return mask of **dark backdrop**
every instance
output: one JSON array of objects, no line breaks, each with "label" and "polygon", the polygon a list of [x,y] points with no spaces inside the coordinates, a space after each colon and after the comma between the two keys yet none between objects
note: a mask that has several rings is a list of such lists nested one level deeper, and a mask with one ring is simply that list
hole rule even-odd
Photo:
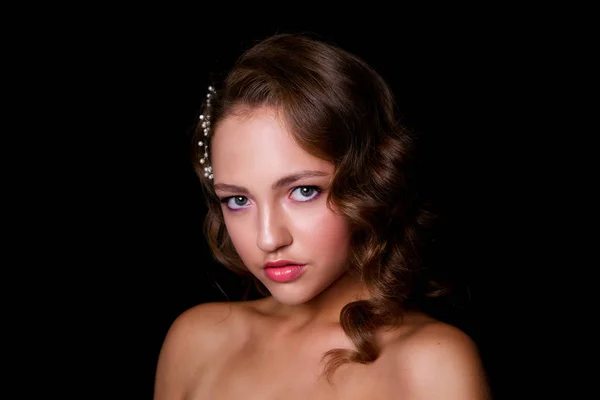
[{"label": "dark backdrop", "polygon": [[110,367],[101,370],[102,381],[127,385],[138,398],[151,398],[158,351],[170,324],[183,310],[202,302],[240,299],[243,282],[211,260],[201,231],[205,210],[200,188],[188,156],[190,134],[210,77],[226,70],[251,42],[277,32],[315,32],[364,58],[390,83],[408,125],[422,134],[424,191],[438,204],[443,222],[436,234],[435,262],[450,268],[469,291],[469,302],[461,314],[446,314],[470,334],[479,345],[497,398],[502,398],[526,380],[526,356],[518,346],[529,341],[526,321],[534,305],[526,301],[521,281],[533,269],[516,246],[525,231],[531,228],[518,211],[527,181],[518,167],[526,132],[524,99],[532,92],[525,79],[533,71],[535,42],[515,20],[509,24],[497,14],[481,13],[475,18],[455,9],[453,14],[382,14],[357,16],[351,20],[340,15],[318,22],[315,18],[293,23],[291,14],[284,18],[227,18],[190,8],[188,15],[173,18],[156,11],[149,16],[141,13],[99,22],[84,42],[85,50],[72,69],[78,69],[78,90],[87,96],[73,99],[78,112],[85,116],[76,128],[88,139],[78,152],[83,158],[76,171],[81,190],[72,206],[82,211],[78,224],[86,228],[72,232],[77,239],[77,264],[85,268],[85,282],[78,290],[93,299],[95,313],[86,312],[95,338],[91,346],[103,357],[110,354]]}]

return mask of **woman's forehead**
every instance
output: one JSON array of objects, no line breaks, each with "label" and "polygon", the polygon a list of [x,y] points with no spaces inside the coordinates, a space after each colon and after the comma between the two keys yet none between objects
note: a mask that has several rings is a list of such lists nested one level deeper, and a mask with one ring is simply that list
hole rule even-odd
[{"label": "woman's forehead", "polygon": [[300,170],[322,170],[329,173],[334,169],[332,164],[311,154],[298,145],[283,123],[277,112],[271,109],[259,109],[250,114],[237,115],[233,114],[220,121],[213,138],[211,153],[211,160],[215,177],[219,176],[224,179],[228,177],[239,177],[243,179],[250,179],[257,176],[278,176],[293,173]]}]

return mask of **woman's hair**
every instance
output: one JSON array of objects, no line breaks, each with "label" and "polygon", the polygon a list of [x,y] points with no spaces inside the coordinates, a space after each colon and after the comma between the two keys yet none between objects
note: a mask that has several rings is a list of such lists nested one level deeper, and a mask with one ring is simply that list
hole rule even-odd
[{"label": "woman's hair", "polygon": [[[415,288],[420,288],[423,231],[432,215],[423,209],[416,189],[415,172],[415,135],[400,124],[400,118],[391,90],[381,76],[361,59],[335,46],[305,35],[279,34],[263,40],[245,52],[238,60],[221,85],[216,85],[216,95],[211,98],[211,119],[213,130],[225,116],[235,112],[266,106],[280,111],[297,144],[309,153],[333,163],[335,167],[327,197],[328,206],[332,205],[349,221],[351,228],[350,272],[364,281],[370,295],[369,299],[349,303],[342,309],[340,318],[342,328],[356,346],[356,350],[334,349],[323,355],[329,359],[325,370],[328,380],[339,365],[349,362],[370,363],[380,354],[374,339],[375,329],[396,324],[413,300],[421,295]],[[203,166],[197,160],[205,154],[194,154],[195,166],[206,194],[208,209],[204,228],[209,245],[217,261],[240,274],[251,276],[236,252],[225,225],[220,204],[212,187],[212,181],[204,177]],[[261,294],[269,294],[257,278],[253,280]],[[202,129],[198,129],[194,143],[202,139]]]}]

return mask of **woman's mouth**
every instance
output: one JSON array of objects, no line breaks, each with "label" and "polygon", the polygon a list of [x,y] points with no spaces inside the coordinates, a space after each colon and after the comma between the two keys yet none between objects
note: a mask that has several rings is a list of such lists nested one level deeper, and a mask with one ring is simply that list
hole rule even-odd
[{"label": "woman's mouth", "polygon": [[267,277],[273,281],[280,283],[291,282],[297,279],[301,276],[305,269],[306,265],[301,265],[289,264],[284,266],[274,267],[266,267],[264,270]]}]

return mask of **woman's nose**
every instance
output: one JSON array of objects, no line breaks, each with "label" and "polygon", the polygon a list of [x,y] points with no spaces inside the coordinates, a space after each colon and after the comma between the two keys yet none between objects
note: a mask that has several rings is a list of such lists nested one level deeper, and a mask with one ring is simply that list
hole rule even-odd
[{"label": "woman's nose", "polygon": [[267,253],[273,252],[281,247],[289,245],[292,241],[292,237],[286,225],[286,221],[285,216],[278,212],[272,207],[264,207],[259,213],[257,245],[261,250]]}]

